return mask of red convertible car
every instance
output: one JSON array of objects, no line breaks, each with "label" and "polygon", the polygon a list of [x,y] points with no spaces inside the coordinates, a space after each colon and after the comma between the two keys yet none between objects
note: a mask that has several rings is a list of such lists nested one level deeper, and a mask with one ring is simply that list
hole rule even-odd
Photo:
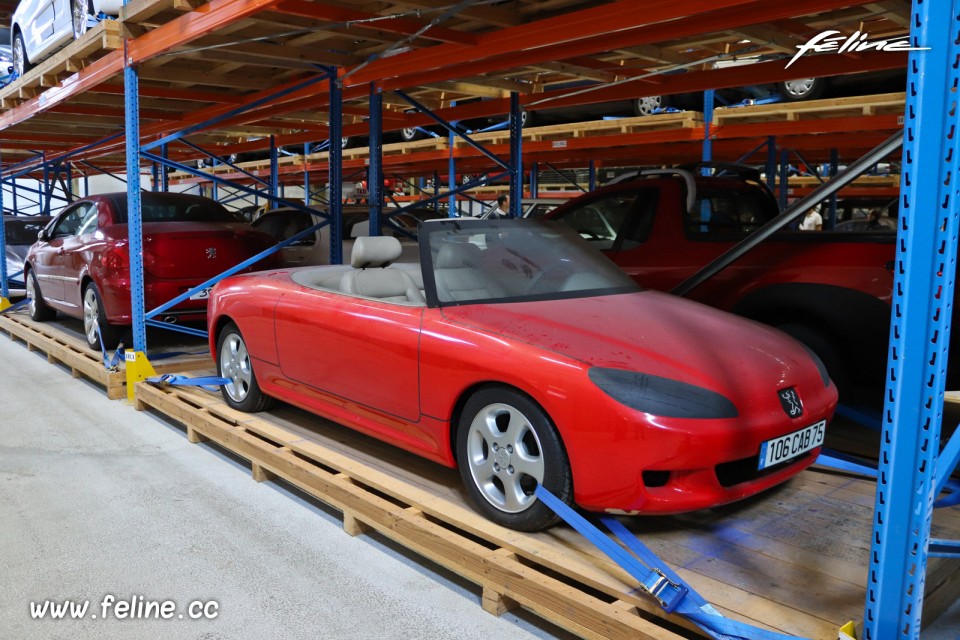
[{"label": "red convertible car", "polygon": [[[106,348],[113,348],[121,339],[119,327],[131,323],[126,192],[85,197],[69,205],[40,232],[38,241],[29,249],[23,268],[31,318],[38,321],[51,319],[57,311],[82,319],[85,336],[91,348],[100,349],[100,335]],[[151,310],[275,244],[269,236],[250,228],[245,221],[213,200],[193,195],[144,192],[142,196],[144,291],[146,309]],[[204,320],[206,312],[206,293],[200,293],[165,313],[165,321]],[[269,258],[259,264],[268,267],[276,266],[274,260]]]},{"label": "red convertible car", "polygon": [[210,344],[220,375],[229,379],[222,392],[228,405],[244,411],[265,410],[277,398],[459,470],[472,504],[492,521],[520,530],[539,530],[555,523],[555,515],[534,496],[537,483],[584,509],[623,513],[671,513],[710,507],[741,499],[785,481],[814,462],[838,396],[820,360],[799,342],[769,327],[671,295],[643,290],[573,230],[559,223],[528,220],[449,220],[424,222],[420,229],[420,264],[392,264],[402,250],[395,237],[358,237],[348,265],[284,269],[232,277],[220,282],[211,292],[209,316]]}]

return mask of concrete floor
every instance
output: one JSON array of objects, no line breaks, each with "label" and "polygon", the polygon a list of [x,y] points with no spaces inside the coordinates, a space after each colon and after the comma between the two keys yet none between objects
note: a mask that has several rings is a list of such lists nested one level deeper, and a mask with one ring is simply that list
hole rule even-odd
[{"label": "concrete floor", "polygon": [[[0,640],[115,638],[165,639],[304,638],[569,638],[569,634],[527,613],[496,618],[481,610],[479,588],[377,535],[351,537],[342,532],[339,513],[274,483],[252,482],[248,465],[210,446],[188,444],[182,430],[149,413],[135,411],[123,401],[108,401],[102,389],[71,376],[19,344],[0,337],[0,359],[8,373],[0,378],[2,406],[0,457]],[[103,619],[102,601],[108,594],[125,601],[133,597],[176,603],[172,619],[162,620]],[[90,606],[83,620],[32,619],[31,604],[72,599]],[[960,603],[923,633],[924,640],[960,640]],[[217,602],[217,618],[190,620],[187,609],[192,601]]]},{"label": "concrete floor", "polygon": [[[0,377],[2,405],[0,456],[0,639],[67,638],[162,638],[166,639],[303,638],[543,638],[566,634],[532,616],[497,618],[481,610],[478,589],[435,566],[403,553],[378,536],[351,537],[342,532],[339,514],[274,484],[251,481],[248,467],[205,445],[188,444],[182,431],[146,412],[138,412],[122,401],[108,401],[101,389],[70,377],[69,373],[4,337],[0,342],[0,359],[7,373]],[[134,596],[177,604],[172,620],[103,619],[101,603],[108,594],[127,601]],[[83,620],[32,620],[29,604],[70,599],[92,603]],[[212,620],[190,620],[187,609],[191,601],[217,601],[219,614]]]}]

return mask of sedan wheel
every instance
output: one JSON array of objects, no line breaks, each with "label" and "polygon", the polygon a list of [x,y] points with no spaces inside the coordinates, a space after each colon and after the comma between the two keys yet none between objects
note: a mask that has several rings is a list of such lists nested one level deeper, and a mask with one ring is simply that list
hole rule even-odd
[{"label": "sedan wheel", "polygon": [[88,31],[89,6],[87,0],[71,0],[72,23],[74,39],[78,40]]},{"label": "sedan wheel", "polygon": [[31,67],[27,58],[22,34],[17,32],[14,38],[12,52],[14,73],[21,78]]},{"label": "sedan wheel", "polygon": [[780,89],[782,97],[785,101],[795,101],[812,100],[822,97],[826,87],[825,81],[821,78],[801,78],[780,83]]},{"label": "sedan wheel", "polygon": [[466,403],[457,434],[457,457],[461,475],[474,506],[490,519],[502,525],[521,531],[536,531],[554,525],[560,518],[535,497],[536,486],[541,484],[566,503],[572,504],[572,483],[569,463],[558,434],[546,415],[535,403],[519,393],[508,389],[488,388],[477,393]]},{"label": "sedan wheel", "polygon": [[641,116],[652,115],[664,106],[664,102],[662,96],[645,96],[647,97],[636,98],[634,105],[634,111],[637,116]]},{"label": "sedan wheel", "polygon": [[258,412],[268,409],[273,403],[273,399],[261,392],[245,342],[237,326],[231,323],[225,327],[218,341],[217,374],[229,381],[222,386],[222,394],[227,404],[233,408],[247,412]]},{"label": "sedan wheel", "polygon": [[97,287],[92,282],[84,289],[82,305],[82,312],[83,328],[86,340],[91,349],[98,350],[115,348],[119,343],[119,336],[116,328],[108,324],[107,319]]},{"label": "sedan wheel", "polygon": [[422,137],[421,133],[418,129],[413,127],[401,129],[401,139],[406,142],[410,142],[418,139]]},{"label": "sedan wheel", "polygon": [[46,321],[54,318],[56,314],[55,310],[51,309],[46,303],[43,298],[33,272],[28,270],[25,280],[25,289],[26,297],[29,299],[28,308],[30,316],[34,321]]}]

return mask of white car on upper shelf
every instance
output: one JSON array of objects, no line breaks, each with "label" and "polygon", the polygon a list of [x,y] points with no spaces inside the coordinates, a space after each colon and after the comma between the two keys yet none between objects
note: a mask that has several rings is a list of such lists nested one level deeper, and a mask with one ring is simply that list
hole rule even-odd
[{"label": "white car on upper shelf", "polygon": [[99,14],[118,15],[123,0],[22,0],[13,14],[11,22],[12,52],[14,73],[20,77],[33,66],[76,39],[80,39],[95,22]]}]

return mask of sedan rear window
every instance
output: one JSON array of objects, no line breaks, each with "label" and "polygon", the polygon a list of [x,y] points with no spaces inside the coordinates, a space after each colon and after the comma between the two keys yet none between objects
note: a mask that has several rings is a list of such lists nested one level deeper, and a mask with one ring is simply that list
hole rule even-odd
[{"label": "sedan rear window", "polygon": [[[245,223],[244,219],[236,213],[230,211],[215,201],[205,198],[194,196],[184,196],[180,194],[150,194],[144,193],[141,200],[142,222],[238,222]],[[126,197],[118,197],[116,201],[117,216],[116,223],[122,224],[128,221],[127,214]]]}]

